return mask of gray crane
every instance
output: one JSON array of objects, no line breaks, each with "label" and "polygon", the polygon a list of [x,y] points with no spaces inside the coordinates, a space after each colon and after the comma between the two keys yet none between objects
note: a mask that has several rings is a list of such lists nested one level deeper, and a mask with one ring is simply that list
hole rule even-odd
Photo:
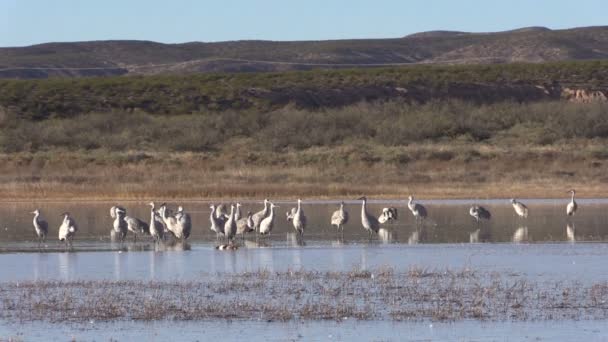
[{"label": "gray crane", "polygon": [[392,221],[396,221],[398,217],[398,213],[397,208],[392,207],[382,208],[382,212],[381,214],[378,218],[379,223],[382,224]]},{"label": "gray crane", "polygon": [[336,230],[343,232],[344,225],[348,222],[349,217],[348,213],[344,208],[344,202],[340,202],[340,208],[333,213],[331,217],[331,225],[336,226]]},{"label": "gray crane", "polygon": [[470,207],[469,214],[476,219],[476,220],[479,225],[480,220],[489,220],[491,219],[491,215],[490,211],[481,206],[475,205],[474,205]]},{"label": "gray crane", "polygon": [[307,219],[301,206],[302,201],[299,198],[297,201],[297,209],[295,213],[294,214],[292,222],[294,227],[294,228],[300,236],[302,236],[306,227]]},{"label": "gray crane", "polygon": [[113,224],[113,228],[112,233],[113,239],[115,238],[123,242],[127,233],[128,229],[128,225],[126,221],[125,222],[126,211],[123,207],[117,206],[113,206],[110,210],[110,214],[112,218],[114,218]]},{"label": "gray crane", "polygon": [[235,218],[235,206],[233,203],[230,207],[230,213],[227,220],[224,225],[224,233],[225,237],[229,240],[228,241],[234,240],[233,239],[236,234],[237,228],[237,224]]},{"label": "gray crane", "polygon": [[255,213],[252,217],[252,219],[254,223],[254,228],[256,232],[256,233],[260,231],[260,223],[261,223],[263,219],[267,217],[269,213],[269,205],[270,203],[268,199],[264,199],[264,209],[260,211]]},{"label": "gray crane", "polygon": [[520,202],[515,199],[511,199],[510,201],[517,215],[521,218],[527,218],[528,216],[529,210],[527,206]]},{"label": "gray crane", "polygon": [[253,231],[254,229],[254,225],[252,217],[253,215],[251,211],[248,211],[246,217],[240,218],[237,222],[237,234],[241,235],[243,238],[245,233],[248,233]]},{"label": "gray crane", "polygon": [[190,215],[182,210],[181,214],[177,216],[172,216],[168,214],[167,210],[166,203],[163,203],[160,207],[160,215],[167,228],[177,239],[186,240],[190,235],[192,226],[191,225],[191,220]]},{"label": "gray crane", "polygon": [[155,241],[157,243],[163,240],[164,230],[164,223],[161,218],[155,210],[155,204],[152,202],[150,202],[151,210],[149,228],[150,234]]},{"label": "gray crane", "polygon": [[211,204],[210,207],[211,211],[210,216],[210,222],[211,224],[210,229],[214,232],[216,233],[216,239],[219,239],[220,235],[224,235],[224,222],[223,217],[222,215],[219,219],[216,214],[217,207],[213,204]]},{"label": "gray crane", "polygon": [[[149,224],[144,221],[132,216],[125,215],[124,219],[127,224],[127,228],[133,235],[134,239],[134,243],[136,243],[137,237],[138,234],[149,235],[150,233],[150,229]],[[179,211],[177,215],[181,215]]]},{"label": "gray crane", "polygon": [[578,206],[575,200],[575,191],[576,190],[572,189],[571,190],[567,192],[571,193],[571,200],[568,204],[566,210],[567,216],[573,216],[576,212],[578,208]]},{"label": "gray crane", "polygon": [[377,218],[367,212],[366,203],[367,205],[367,198],[364,196],[359,198],[362,202],[361,219],[363,228],[369,233],[369,238],[372,239],[372,233],[378,233],[380,227],[380,223]]},{"label": "gray crane", "polygon": [[77,222],[71,217],[69,212],[65,212],[60,215],[63,216],[63,220],[58,230],[58,235],[59,241],[65,241],[67,246],[72,246],[73,239],[75,235],[78,230]]},{"label": "gray crane", "polygon": [[273,229],[275,216],[274,209],[280,207],[271,202],[269,205],[269,214],[260,222],[259,229],[260,234],[265,235],[269,234],[272,229]]},{"label": "gray crane", "polygon": [[408,207],[409,209],[412,213],[415,218],[417,224],[418,222],[419,221],[423,222],[422,221],[427,218],[427,211],[425,207],[421,204],[417,203],[414,202],[414,198],[411,194],[408,199]]},{"label": "gray crane", "polygon": [[37,209],[30,213],[34,214],[33,223],[36,235],[37,235],[38,239],[38,245],[39,247],[42,243],[46,241],[46,239],[48,232],[48,225],[47,221],[43,218],[39,209]]}]

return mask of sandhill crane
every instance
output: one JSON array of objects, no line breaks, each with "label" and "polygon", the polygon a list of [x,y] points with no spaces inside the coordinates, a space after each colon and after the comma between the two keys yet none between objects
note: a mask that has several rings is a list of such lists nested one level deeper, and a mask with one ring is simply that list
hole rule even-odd
[{"label": "sandhill crane", "polygon": [[265,235],[270,233],[270,232],[273,228],[275,215],[274,214],[274,209],[280,207],[273,204],[275,203],[270,203],[269,206],[269,212],[268,216],[263,219],[260,223],[259,226],[259,230],[260,234]]},{"label": "sandhill crane", "polygon": [[414,216],[416,220],[416,224],[420,219],[420,221],[424,220],[427,216],[427,212],[426,208],[422,205],[414,202],[414,198],[410,195],[408,199],[408,207]]},{"label": "sandhill crane", "polygon": [[40,247],[40,244],[46,241],[46,237],[48,232],[48,225],[47,221],[44,220],[39,209],[37,209],[30,213],[34,214],[33,223],[36,235],[37,235],[38,239],[38,244]]},{"label": "sandhill crane", "polygon": [[212,203],[210,206],[211,211],[210,216],[210,222],[211,224],[210,229],[214,232],[216,233],[216,239],[219,239],[220,235],[224,235],[224,221],[222,216],[222,218],[218,218],[216,214],[217,207],[213,204]]},{"label": "sandhill crane", "polygon": [[237,234],[239,234],[243,237],[245,233],[248,233],[254,230],[254,226],[252,218],[253,214],[249,210],[246,217],[240,218],[237,222]]},{"label": "sandhill crane", "polygon": [[235,222],[241,219],[242,218],[241,207],[242,206],[241,204],[237,202],[236,204],[235,211]]},{"label": "sandhill crane", "polygon": [[72,241],[75,235],[78,230],[78,227],[75,221],[68,212],[65,212],[60,215],[64,217],[62,223],[59,228],[58,235],[59,241],[65,241],[67,245],[72,245]]},{"label": "sandhill crane", "polygon": [[125,216],[124,219],[127,224],[127,229],[133,234],[134,238],[134,244],[136,241],[138,233],[139,234],[150,234],[150,229],[149,224],[135,217],[129,216]]},{"label": "sandhill crane", "polygon": [[380,225],[380,223],[377,218],[368,213],[366,208],[367,198],[365,196],[358,199],[362,201],[362,206],[361,215],[362,225],[365,230],[368,231],[370,239],[372,238],[372,233],[378,233]]},{"label": "sandhill crane", "polygon": [[517,215],[521,218],[526,218],[528,217],[529,209],[524,204],[520,202],[515,199],[511,199],[510,201]]},{"label": "sandhill crane", "polygon": [[293,220],[293,216],[294,217],[297,210],[297,208],[293,207],[295,208],[291,208],[290,211],[286,212],[286,220],[289,222]]},{"label": "sandhill crane", "polygon": [[297,209],[295,213],[294,214],[292,221],[294,228],[298,233],[299,235],[303,235],[306,225],[307,220],[303,210],[301,206],[301,199],[297,199]]},{"label": "sandhill crane", "polygon": [[125,222],[126,211],[124,208],[117,206],[113,206],[110,210],[110,215],[114,218],[113,225],[113,234],[112,238],[118,238],[121,242],[124,241],[126,235],[128,230],[128,225],[126,221]]},{"label": "sandhill crane", "polygon": [[252,216],[252,219],[254,224],[254,228],[256,232],[256,233],[260,231],[260,224],[262,220],[268,216],[269,210],[269,203],[270,203],[268,199],[264,199],[264,209],[256,213]]},{"label": "sandhill crane", "polygon": [[151,213],[149,227],[150,234],[157,243],[163,239],[164,231],[164,225],[162,220],[155,210],[155,204],[152,202],[148,203],[151,207]]},{"label": "sandhill crane", "polygon": [[168,215],[167,210],[166,204],[164,202],[160,208],[160,215],[167,228],[176,238],[185,240],[189,237],[191,230],[191,222],[190,215],[182,210],[182,212],[179,217],[173,216]]},{"label": "sandhill crane", "polygon": [[237,230],[237,226],[235,218],[235,205],[231,205],[230,207],[231,207],[230,213],[228,219],[225,223],[224,228],[224,234],[229,241],[233,239],[235,235]]},{"label": "sandhill crane", "polygon": [[379,223],[383,224],[384,223],[392,221],[396,221],[398,217],[398,213],[396,208],[392,207],[387,207],[389,208],[383,208],[381,214],[378,218]]},{"label": "sandhill crane", "polygon": [[216,211],[215,213],[217,218],[221,219],[225,222],[228,218],[227,208],[225,204],[221,203],[216,207]]},{"label": "sandhill crane", "polygon": [[488,210],[481,206],[476,205],[472,205],[474,206],[470,207],[469,214],[476,219],[477,223],[479,223],[481,219],[482,220],[490,220],[491,216],[491,214]]},{"label": "sandhill crane", "polygon": [[344,208],[344,202],[340,202],[340,208],[333,213],[331,219],[331,225],[336,226],[337,230],[343,232],[343,228],[346,223],[347,223],[349,218],[348,213]]},{"label": "sandhill crane", "polygon": [[573,189],[567,192],[571,193],[571,200],[568,204],[566,210],[567,215],[570,216],[574,215],[577,210],[578,206],[575,200],[575,190]]}]

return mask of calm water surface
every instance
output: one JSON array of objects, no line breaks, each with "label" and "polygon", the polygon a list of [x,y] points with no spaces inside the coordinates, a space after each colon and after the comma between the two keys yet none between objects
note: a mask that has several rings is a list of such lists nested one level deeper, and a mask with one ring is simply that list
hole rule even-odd
[{"label": "calm water surface", "polygon": [[[400,271],[415,267],[433,269],[461,269],[513,273],[536,280],[575,280],[585,284],[608,281],[606,263],[608,256],[608,199],[578,200],[579,210],[569,221],[565,215],[566,199],[524,201],[530,209],[530,218],[519,219],[507,199],[474,202],[492,211],[492,220],[478,225],[467,213],[472,201],[423,201],[430,215],[422,226],[417,226],[404,201],[372,202],[368,205],[369,212],[379,215],[383,207],[393,206],[399,209],[399,221],[386,225],[371,242],[360,224],[361,204],[357,201],[346,202],[351,219],[340,236],[328,222],[338,202],[305,202],[303,207],[308,219],[308,225],[303,239],[298,239],[290,222],[285,221],[285,212],[296,203],[281,202],[274,230],[270,236],[261,238],[251,235],[239,241],[241,248],[236,251],[217,251],[215,234],[209,230],[209,202],[179,202],[192,217],[193,233],[187,244],[156,246],[148,236],[133,243],[130,235],[124,244],[110,242],[112,224],[108,208],[116,203],[125,206],[130,215],[149,220],[149,206],[139,202],[106,203],[4,203],[0,209],[0,281],[107,279],[182,280],[212,277],[215,273],[266,270],[277,271],[292,269],[346,271],[390,266]],[[62,326],[44,323],[14,324],[0,321],[0,337],[15,337],[27,340],[84,340],[133,339],[167,340],[178,326],[185,340],[201,339],[201,334],[210,339],[237,340],[245,334],[255,340],[400,340],[394,333],[401,331],[408,339],[439,340],[451,339],[504,340],[569,340],[574,339],[603,340],[605,322],[468,322],[446,323],[342,322],[271,323],[257,322],[120,322]],[[81,226],[71,251],[66,251],[56,239],[61,213],[68,210]],[[30,210],[41,209],[50,226],[49,240],[39,249],[35,241]],[[260,203],[243,203],[243,212],[261,210]]]}]

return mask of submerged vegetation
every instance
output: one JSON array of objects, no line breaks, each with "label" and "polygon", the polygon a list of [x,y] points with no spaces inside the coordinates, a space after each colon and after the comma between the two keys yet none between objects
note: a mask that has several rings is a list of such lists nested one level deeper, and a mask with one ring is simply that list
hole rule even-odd
[{"label": "submerged vegetation", "polygon": [[455,321],[468,319],[481,320],[572,320],[608,318],[608,284],[602,283],[584,286],[576,282],[550,281],[539,283],[514,274],[481,273],[465,269],[460,271],[431,271],[415,267],[405,272],[398,272],[390,268],[344,272],[293,271],[279,272],[262,271],[230,274],[204,275],[193,281],[36,281],[0,284],[0,319],[20,322],[45,321],[57,323],[126,320],[150,321],[161,320],[234,320],[257,321],[323,320],[343,321],[348,319],[371,320],[412,320]]}]

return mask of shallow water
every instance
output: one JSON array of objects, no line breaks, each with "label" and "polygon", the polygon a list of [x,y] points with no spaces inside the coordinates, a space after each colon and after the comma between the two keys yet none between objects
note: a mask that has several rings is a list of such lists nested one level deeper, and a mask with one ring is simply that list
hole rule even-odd
[{"label": "shallow water", "polygon": [[[424,201],[430,216],[421,226],[416,224],[404,201],[370,201],[368,211],[378,217],[383,207],[393,206],[399,210],[399,219],[395,222],[384,225],[377,237],[381,242],[414,244],[421,243],[520,242],[561,242],[608,241],[608,199],[578,200],[579,210],[574,218],[568,219],[565,214],[566,199],[552,200],[548,199],[524,201],[530,209],[529,219],[519,219],[507,199],[479,201],[465,200],[446,200]],[[14,249],[26,250],[34,239],[31,210],[40,208],[50,227],[48,247],[52,249],[58,245],[56,241],[57,231],[62,219],[60,214],[68,210],[76,220],[80,228],[76,238],[75,248],[104,249],[116,249],[117,245],[109,243],[112,220],[109,214],[109,208],[116,203],[91,202],[86,203],[70,202],[66,203],[5,203],[0,209],[0,251],[10,251]],[[329,222],[332,214],[337,208],[337,202],[327,201],[306,202],[303,206],[308,222],[303,241],[296,241],[293,226],[285,218],[285,214],[295,203],[280,202],[274,229],[270,235],[261,240],[265,246],[281,247],[304,243],[308,245],[323,245],[338,240],[339,235]],[[192,217],[193,229],[189,243],[215,243],[215,234],[209,230],[209,202],[180,202]],[[346,206],[351,218],[344,228],[343,243],[367,242],[368,236],[361,226],[361,207],[358,201],[349,201]],[[477,224],[467,211],[473,203],[481,204],[492,212],[492,220]],[[136,202],[119,203],[127,208],[129,214],[149,222],[150,212],[146,203]],[[256,212],[263,207],[258,203],[243,203],[243,216],[249,210]],[[141,244],[139,248],[143,250],[151,248]]]},{"label": "shallow water", "polygon": [[[468,209],[474,201],[424,201],[430,215],[422,226],[417,226],[404,201],[370,203],[369,211],[378,215],[383,207],[394,206],[399,210],[399,220],[386,226],[371,242],[360,224],[361,207],[358,201],[347,202],[350,219],[341,237],[329,224],[331,213],[337,209],[337,201],[305,202],[303,207],[308,218],[308,225],[303,239],[297,239],[290,222],[285,221],[285,212],[295,203],[281,203],[274,230],[270,236],[258,239],[253,234],[238,242],[242,247],[236,251],[216,251],[216,235],[209,230],[209,202],[180,202],[193,218],[193,233],[187,243],[168,246],[153,244],[148,236],[136,242],[114,243],[110,241],[111,220],[108,208],[116,203],[5,203],[0,211],[0,282],[32,280],[120,280],[131,279],[154,280],[188,280],[212,276],[217,273],[265,270],[276,271],[291,270],[348,271],[389,266],[397,270],[407,270],[413,267],[436,270],[456,270],[465,269],[513,274],[538,281],[575,281],[587,285],[608,281],[605,266],[608,253],[608,199],[579,200],[578,215],[568,220],[565,215],[566,200],[527,200],[531,216],[527,219],[517,218],[508,200],[475,201],[492,211],[492,220],[478,224],[469,216]],[[245,335],[257,340],[399,340],[403,337],[426,340],[465,339],[493,340],[514,339],[568,340],[572,339],[601,340],[605,321],[493,322],[464,321],[452,323],[352,321],[340,322],[303,322],[271,323],[251,321],[157,322],[119,322],[62,325],[39,322],[20,324],[0,321],[0,337],[15,337],[27,340],[65,340],[73,337],[77,340],[140,339],[167,340],[177,328],[184,339],[238,339]],[[56,241],[57,228],[61,220],[60,213],[69,210],[80,226],[73,248],[68,251]],[[49,240],[39,248],[35,240],[29,212],[37,208],[41,209],[50,226]],[[129,214],[144,219],[149,218],[149,208],[145,203],[125,202]],[[260,203],[243,203],[243,212],[261,210]]]},{"label": "shallow water", "polygon": [[340,322],[290,322],[286,323],[248,322],[168,322],[164,321],[148,323],[136,322],[69,324],[24,323],[18,326],[8,326],[0,323],[0,336],[11,337],[28,341],[63,341],[67,340],[86,341],[136,340],[159,341],[175,340],[196,341],[242,341],[245,337],[249,341],[393,341],[414,340],[431,341],[462,340],[491,341],[606,341],[605,321],[561,321],[539,322],[488,322],[466,321],[450,323],[406,322],[374,322],[351,320]]}]

